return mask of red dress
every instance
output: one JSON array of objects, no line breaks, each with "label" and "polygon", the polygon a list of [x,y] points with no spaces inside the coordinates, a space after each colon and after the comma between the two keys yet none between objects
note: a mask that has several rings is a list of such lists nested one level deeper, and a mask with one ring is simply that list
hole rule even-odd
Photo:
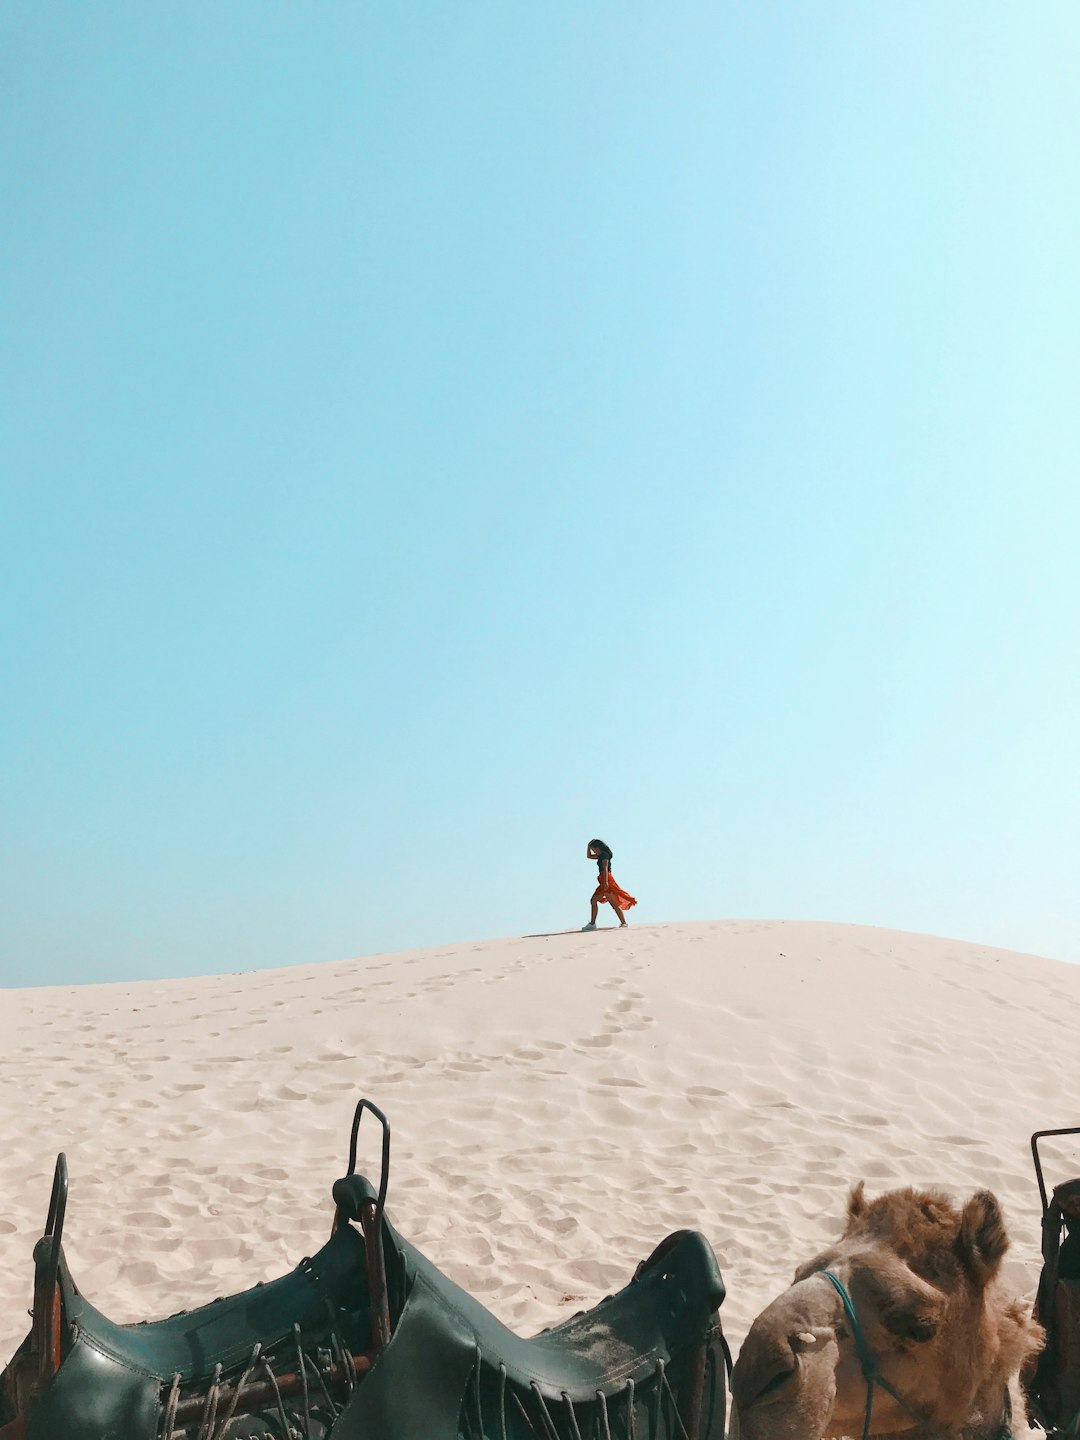
[{"label": "red dress", "polygon": [[601,871],[598,885],[591,899],[599,904],[612,899],[620,911],[624,911],[635,905],[637,900],[617,884],[610,872],[605,873]]}]

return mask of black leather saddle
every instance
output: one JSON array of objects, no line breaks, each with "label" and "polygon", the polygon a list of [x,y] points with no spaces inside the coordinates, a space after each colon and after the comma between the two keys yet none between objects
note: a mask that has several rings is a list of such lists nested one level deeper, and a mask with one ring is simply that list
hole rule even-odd
[{"label": "black leather saddle", "polygon": [[[348,1175],[334,1185],[335,1227],[327,1244],[284,1278],[151,1324],[115,1325],[85,1300],[70,1276],[61,1245],[67,1188],[66,1162],[59,1157],[45,1234],[35,1250],[35,1292],[32,1331],[0,1378],[0,1440],[616,1440],[723,1440],[729,1359],[718,1316],[725,1289],[709,1241],[693,1231],[676,1232],[643,1261],[627,1286],[592,1309],[528,1340],[513,1333],[395,1232],[384,1213],[389,1163],[389,1125],[378,1108],[362,1100],[354,1114]],[[383,1126],[383,1161],[379,1190],[355,1172],[357,1132],[363,1111],[370,1110]]]},{"label": "black leather saddle", "polygon": [[1080,1425],[1080,1179],[1074,1178],[1055,1185],[1048,1196],[1039,1150],[1039,1141],[1045,1137],[1080,1135],[1080,1126],[1035,1132],[1031,1144],[1042,1205],[1042,1265],[1033,1316],[1046,1329],[1046,1344],[1032,1367],[1020,1376],[1032,1417],[1047,1432],[1048,1438],[1075,1436]]}]

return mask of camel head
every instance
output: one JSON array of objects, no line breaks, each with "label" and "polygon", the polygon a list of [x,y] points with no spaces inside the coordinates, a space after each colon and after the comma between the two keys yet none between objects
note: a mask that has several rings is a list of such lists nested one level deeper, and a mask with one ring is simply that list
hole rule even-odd
[{"label": "camel head", "polygon": [[849,1196],[846,1228],[839,1242],[796,1271],[794,1283],[756,1318],[739,1355],[731,1380],[740,1440],[822,1440],[863,1434],[868,1389],[840,1292],[823,1272],[833,1273],[850,1295],[860,1330],[881,1374],[901,1400],[879,1387],[874,1392],[871,1435],[952,1435],[974,1440],[994,1433],[1007,1409],[1007,1388],[1022,1364],[1042,1347],[1042,1333],[1019,1301],[1010,1301],[999,1289],[997,1278],[1008,1240],[998,1204],[990,1192],[979,1192],[959,1210],[939,1191],[896,1190],[868,1202],[861,1182]]}]

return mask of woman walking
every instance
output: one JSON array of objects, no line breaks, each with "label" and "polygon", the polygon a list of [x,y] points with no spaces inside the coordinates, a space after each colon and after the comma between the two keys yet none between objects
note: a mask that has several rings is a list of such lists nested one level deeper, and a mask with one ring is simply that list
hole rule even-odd
[{"label": "woman walking", "polygon": [[586,931],[595,930],[599,903],[609,903],[614,910],[621,927],[626,927],[625,911],[637,903],[634,897],[619,887],[615,881],[610,868],[613,855],[611,849],[601,840],[594,838],[588,842],[587,857],[596,860],[598,865],[598,884],[591,898],[591,917],[589,923],[581,928]]}]

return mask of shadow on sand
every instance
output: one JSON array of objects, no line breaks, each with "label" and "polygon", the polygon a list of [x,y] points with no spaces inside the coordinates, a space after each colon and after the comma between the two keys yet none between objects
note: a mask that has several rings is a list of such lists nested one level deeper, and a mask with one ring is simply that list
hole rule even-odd
[{"label": "shadow on sand", "polygon": [[[583,932],[582,927],[573,927],[573,928],[561,931],[553,932],[539,932],[522,936],[521,938],[552,938],[557,936],[592,932]],[[616,930],[622,928],[616,924],[608,926],[597,926],[595,930],[599,931]]]}]

